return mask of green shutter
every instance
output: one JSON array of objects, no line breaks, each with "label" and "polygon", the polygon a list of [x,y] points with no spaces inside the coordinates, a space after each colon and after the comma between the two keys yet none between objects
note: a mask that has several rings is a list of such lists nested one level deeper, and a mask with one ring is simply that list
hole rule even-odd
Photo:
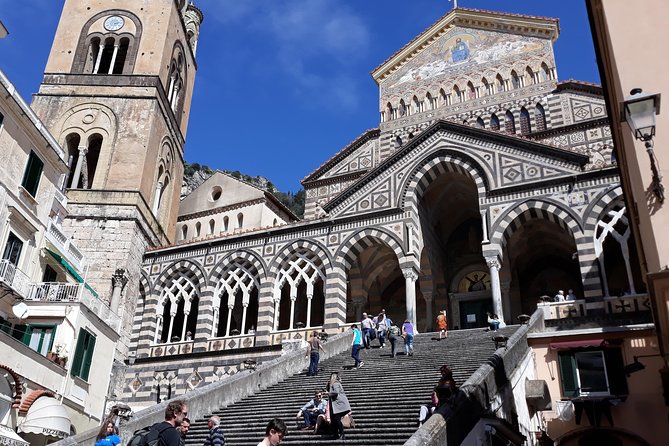
[{"label": "green shutter", "polygon": [[40,179],[43,167],[43,162],[35,153],[31,151],[26,168],[22,182],[22,186],[34,197],[36,194]]},{"label": "green shutter", "polygon": [[82,368],[82,373],[81,378],[87,381],[91,367],[93,354],[96,341],[95,337],[91,334],[87,332],[87,336],[86,351],[83,359]]},{"label": "green shutter", "polygon": [[609,348],[604,351],[608,381],[609,383],[609,390],[612,395],[628,395],[628,390],[626,376],[624,370],[624,363],[621,348]]},{"label": "green shutter", "polygon": [[577,377],[576,375],[577,371],[575,358],[572,352],[560,352],[558,355],[558,360],[559,364],[563,395],[565,397],[575,397],[579,394]]},{"label": "green shutter", "polygon": [[83,359],[84,354],[85,338],[87,332],[83,329],[80,329],[72,365],[71,372],[72,375],[81,377],[81,370]]}]

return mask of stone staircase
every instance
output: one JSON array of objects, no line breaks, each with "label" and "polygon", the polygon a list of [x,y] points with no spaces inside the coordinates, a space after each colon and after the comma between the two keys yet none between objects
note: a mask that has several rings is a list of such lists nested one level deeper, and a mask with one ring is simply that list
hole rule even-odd
[{"label": "stone staircase", "polygon": [[[281,445],[342,444],[342,440],[336,440],[331,436],[314,435],[311,431],[297,430],[295,416],[300,408],[311,398],[316,389],[324,388],[331,372],[337,371],[352,407],[356,428],[346,430],[346,445],[403,445],[417,429],[419,406],[429,401],[431,392],[439,377],[439,366],[446,364],[453,370],[456,382],[460,385],[495,352],[495,344],[491,339],[492,333],[480,329],[449,331],[448,338],[441,341],[434,340],[438,333],[419,334],[415,340],[415,354],[410,357],[404,355],[404,346],[400,339],[397,358],[391,358],[389,342],[383,349],[378,348],[378,341],[373,341],[373,349],[361,351],[364,367],[355,370],[348,351],[320,363],[318,377],[307,377],[305,371],[213,413],[220,416],[227,446],[255,446],[263,438],[266,424],[273,417],[282,418],[287,425],[290,432]],[[193,420],[186,445],[202,445],[207,435],[206,419]],[[496,333],[510,336],[518,326],[510,326]]]}]

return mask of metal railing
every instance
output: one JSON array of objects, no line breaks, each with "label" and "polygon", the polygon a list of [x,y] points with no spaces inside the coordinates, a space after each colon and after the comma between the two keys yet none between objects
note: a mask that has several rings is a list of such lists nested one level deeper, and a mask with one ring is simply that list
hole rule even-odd
[{"label": "metal railing", "polygon": [[84,258],[83,254],[62,231],[56,223],[52,220],[49,220],[47,227],[47,236],[51,243],[53,243],[69,262],[71,262],[80,272],[83,265]]},{"label": "metal railing", "polygon": [[0,261],[0,282],[3,282],[16,291],[22,298],[29,294],[31,284],[28,276],[8,260],[4,259]]}]

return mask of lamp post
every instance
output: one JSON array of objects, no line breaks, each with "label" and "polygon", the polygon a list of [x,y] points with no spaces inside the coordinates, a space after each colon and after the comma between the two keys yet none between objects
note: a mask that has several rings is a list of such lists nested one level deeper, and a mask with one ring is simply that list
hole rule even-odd
[{"label": "lamp post", "polygon": [[636,88],[630,91],[630,96],[626,97],[623,106],[624,113],[623,120],[627,122],[633,132],[636,139],[644,142],[650,160],[652,176],[652,191],[661,204],[664,200],[664,187],[662,184],[662,177],[659,172],[659,163],[654,153],[653,146],[653,139],[656,129],[656,116],[660,111],[660,94],[644,93],[641,88]]}]

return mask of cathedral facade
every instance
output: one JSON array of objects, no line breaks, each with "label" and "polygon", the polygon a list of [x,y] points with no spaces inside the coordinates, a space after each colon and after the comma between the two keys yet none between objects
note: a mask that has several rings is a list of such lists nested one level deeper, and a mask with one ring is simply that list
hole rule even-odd
[{"label": "cathedral facade", "polygon": [[[200,215],[195,208],[175,223],[178,243],[148,249],[143,258],[136,294],[126,294],[135,307],[130,340],[131,365],[126,369],[123,396],[139,408],[241,371],[248,360],[262,361],[274,358],[315,330],[333,333],[343,331],[364,312],[376,314],[384,309],[394,321],[412,320],[420,331],[432,330],[437,312],[446,309],[451,329],[486,326],[486,312],[495,313],[508,324],[536,310],[537,302],[562,290],[580,301],[597,302],[606,297],[643,291],[629,234],[601,87],[577,81],[559,82],[552,47],[560,32],[556,19],[455,8],[371,72],[379,88],[380,127],[366,131],[302,180],[307,196],[304,221],[264,224],[231,233],[223,220],[227,207],[208,202]],[[213,197],[227,192],[205,182],[198,194]],[[203,232],[200,217],[211,220],[211,231]]]}]

